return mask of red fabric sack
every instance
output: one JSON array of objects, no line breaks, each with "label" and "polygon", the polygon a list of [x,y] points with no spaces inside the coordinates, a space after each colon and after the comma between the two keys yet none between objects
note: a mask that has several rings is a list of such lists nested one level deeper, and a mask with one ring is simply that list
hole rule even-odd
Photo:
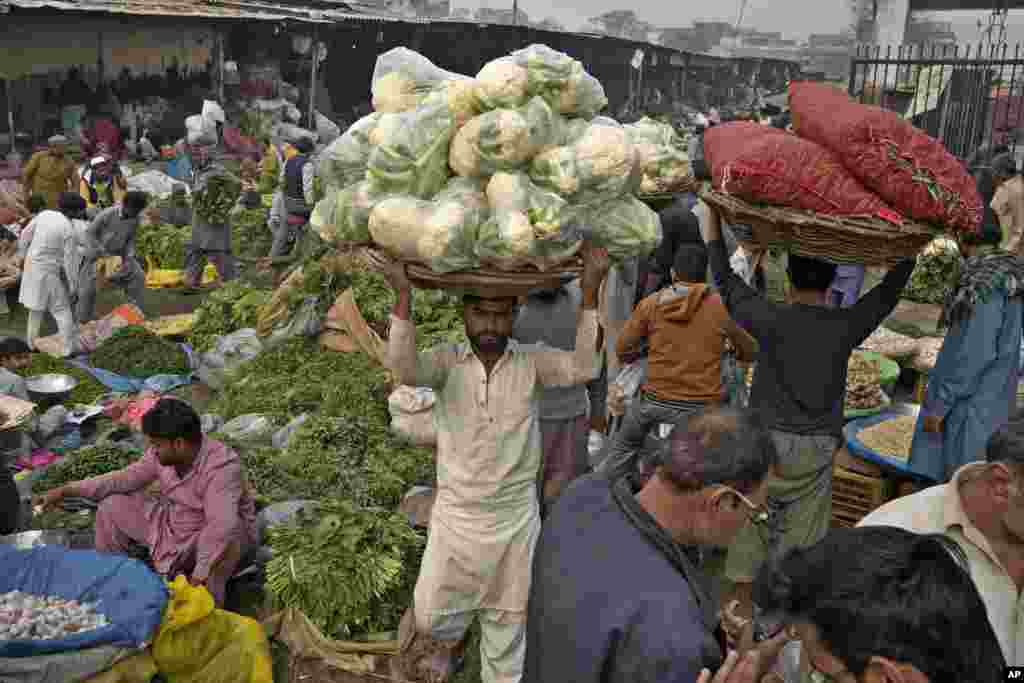
[{"label": "red fabric sack", "polygon": [[978,231],[983,215],[982,200],[976,188],[976,183],[962,163],[945,149],[941,143],[890,111],[856,102],[841,91],[825,84],[809,82],[795,82],[790,85],[789,102],[793,117],[794,130],[799,136],[820,144],[838,154],[847,170],[896,209],[913,219],[934,224],[959,232]]},{"label": "red fabric sack", "polygon": [[898,221],[899,217],[877,196],[869,191],[845,169],[837,156],[820,145],[774,128],[750,123],[732,123],[710,128],[704,135],[704,155],[711,169],[713,185],[718,190],[751,201],[797,208],[835,216],[857,216],[880,217]]}]

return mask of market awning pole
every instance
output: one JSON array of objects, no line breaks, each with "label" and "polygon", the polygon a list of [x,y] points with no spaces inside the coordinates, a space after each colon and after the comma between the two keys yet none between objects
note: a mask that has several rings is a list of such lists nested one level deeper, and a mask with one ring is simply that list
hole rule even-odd
[{"label": "market awning pole", "polygon": [[312,56],[311,75],[309,99],[308,129],[311,131],[316,131],[316,125],[315,110],[317,77],[319,57],[318,26],[314,25],[313,32],[313,42],[311,52]]},{"label": "market awning pole", "polygon": [[13,102],[11,80],[10,78],[4,78],[6,105],[8,117],[9,143],[9,151],[13,154],[15,150],[15,135],[13,111]]},{"label": "market awning pole", "polygon": [[217,33],[218,71],[218,83],[217,88],[218,98],[218,102],[224,104],[224,46],[223,33],[219,29]]}]

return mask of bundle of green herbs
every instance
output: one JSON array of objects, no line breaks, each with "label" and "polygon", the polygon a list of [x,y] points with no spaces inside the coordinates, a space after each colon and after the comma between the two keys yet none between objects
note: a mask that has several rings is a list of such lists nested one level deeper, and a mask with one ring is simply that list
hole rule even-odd
[{"label": "bundle of green herbs", "polygon": [[193,209],[196,215],[205,222],[217,225],[226,224],[229,220],[231,212],[237,202],[241,192],[241,182],[226,173],[219,173],[209,180],[205,188],[192,194]]},{"label": "bundle of green herbs", "polygon": [[186,245],[191,237],[191,228],[186,226],[176,226],[167,224],[140,225],[137,235],[136,249],[139,256],[146,269],[154,268],[179,270],[184,268]]},{"label": "bundle of green herbs", "polygon": [[70,453],[46,469],[40,478],[33,482],[32,489],[37,492],[49,491],[71,482],[102,475],[124,468],[136,461],[142,453],[110,444],[104,444],[79,449]]},{"label": "bundle of green herbs", "polygon": [[188,356],[178,343],[169,341],[150,332],[145,327],[132,325],[118,329],[91,355],[90,361],[94,366],[120,375],[143,378],[164,374],[177,375],[187,375],[192,372]]},{"label": "bundle of green herbs", "polygon": [[273,236],[268,226],[266,212],[261,206],[254,208],[242,208],[232,216],[232,244],[236,255],[245,258],[254,258],[265,257],[269,253],[273,240]]},{"label": "bundle of green herbs", "polygon": [[425,542],[424,538],[412,529],[403,515],[382,510],[361,508],[348,501],[333,499],[320,501],[313,511],[299,514],[293,523],[275,526],[268,532],[273,558],[266,567],[266,585],[278,607],[297,607],[329,637],[349,639],[396,629],[403,611],[409,606]]},{"label": "bundle of green herbs", "polygon": [[227,283],[210,293],[196,310],[193,327],[189,335],[189,342],[196,351],[205,352],[212,348],[218,336],[223,336],[244,328],[255,328],[259,319],[261,309],[271,299],[272,290],[258,288],[250,283],[237,279]]},{"label": "bundle of green herbs", "polygon": [[958,282],[961,264],[961,257],[955,243],[947,239],[935,240],[919,254],[910,281],[904,291],[903,298],[918,302],[942,305],[948,293]]}]

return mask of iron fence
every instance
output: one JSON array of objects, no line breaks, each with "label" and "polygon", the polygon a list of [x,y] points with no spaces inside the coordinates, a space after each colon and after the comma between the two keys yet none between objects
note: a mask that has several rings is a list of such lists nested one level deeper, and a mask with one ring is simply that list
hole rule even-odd
[{"label": "iron fence", "polygon": [[909,45],[896,47],[860,46],[852,59],[849,86],[849,94],[862,102],[878,105],[896,112],[942,142],[951,153],[966,161],[979,150],[1007,144],[1016,156],[1024,155],[1024,52],[1021,45],[1012,46],[998,45]]}]

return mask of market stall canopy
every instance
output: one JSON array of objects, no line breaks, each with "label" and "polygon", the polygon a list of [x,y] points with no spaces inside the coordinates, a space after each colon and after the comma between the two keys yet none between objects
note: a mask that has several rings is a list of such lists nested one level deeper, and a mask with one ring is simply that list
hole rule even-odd
[{"label": "market stall canopy", "polygon": [[[426,21],[400,17],[383,10],[365,11],[362,5],[356,6],[343,2],[330,2],[326,0],[291,0],[287,2],[260,2],[256,0],[240,0],[227,2],[220,0],[162,0],[158,3],[145,0],[0,0],[0,16],[19,10],[54,10],[58,12],[86,12],[110,15],[125,15],[157,17],[178,17],[183,19],[289,21],[310,24],[331,24],[347,21],[393,22],[400,21],[421,23]],[[40,63],[53,64],[78,64],[93,62],[97,56],[96,48],[89,46],[85,55],[73,45],[60,46],[53,41],[40,40],[41,36],[34,33],[28,37],[36,43],[18,45],[0,30],[0,78],[7,79],[21,78],[33,72],[33,66]],[[67,60],[58,59],[62,51],[72,51]],[[40,59],[39,51],[47,51],[46,59]],[[0,24],[12,24],[8,18]]]}]

